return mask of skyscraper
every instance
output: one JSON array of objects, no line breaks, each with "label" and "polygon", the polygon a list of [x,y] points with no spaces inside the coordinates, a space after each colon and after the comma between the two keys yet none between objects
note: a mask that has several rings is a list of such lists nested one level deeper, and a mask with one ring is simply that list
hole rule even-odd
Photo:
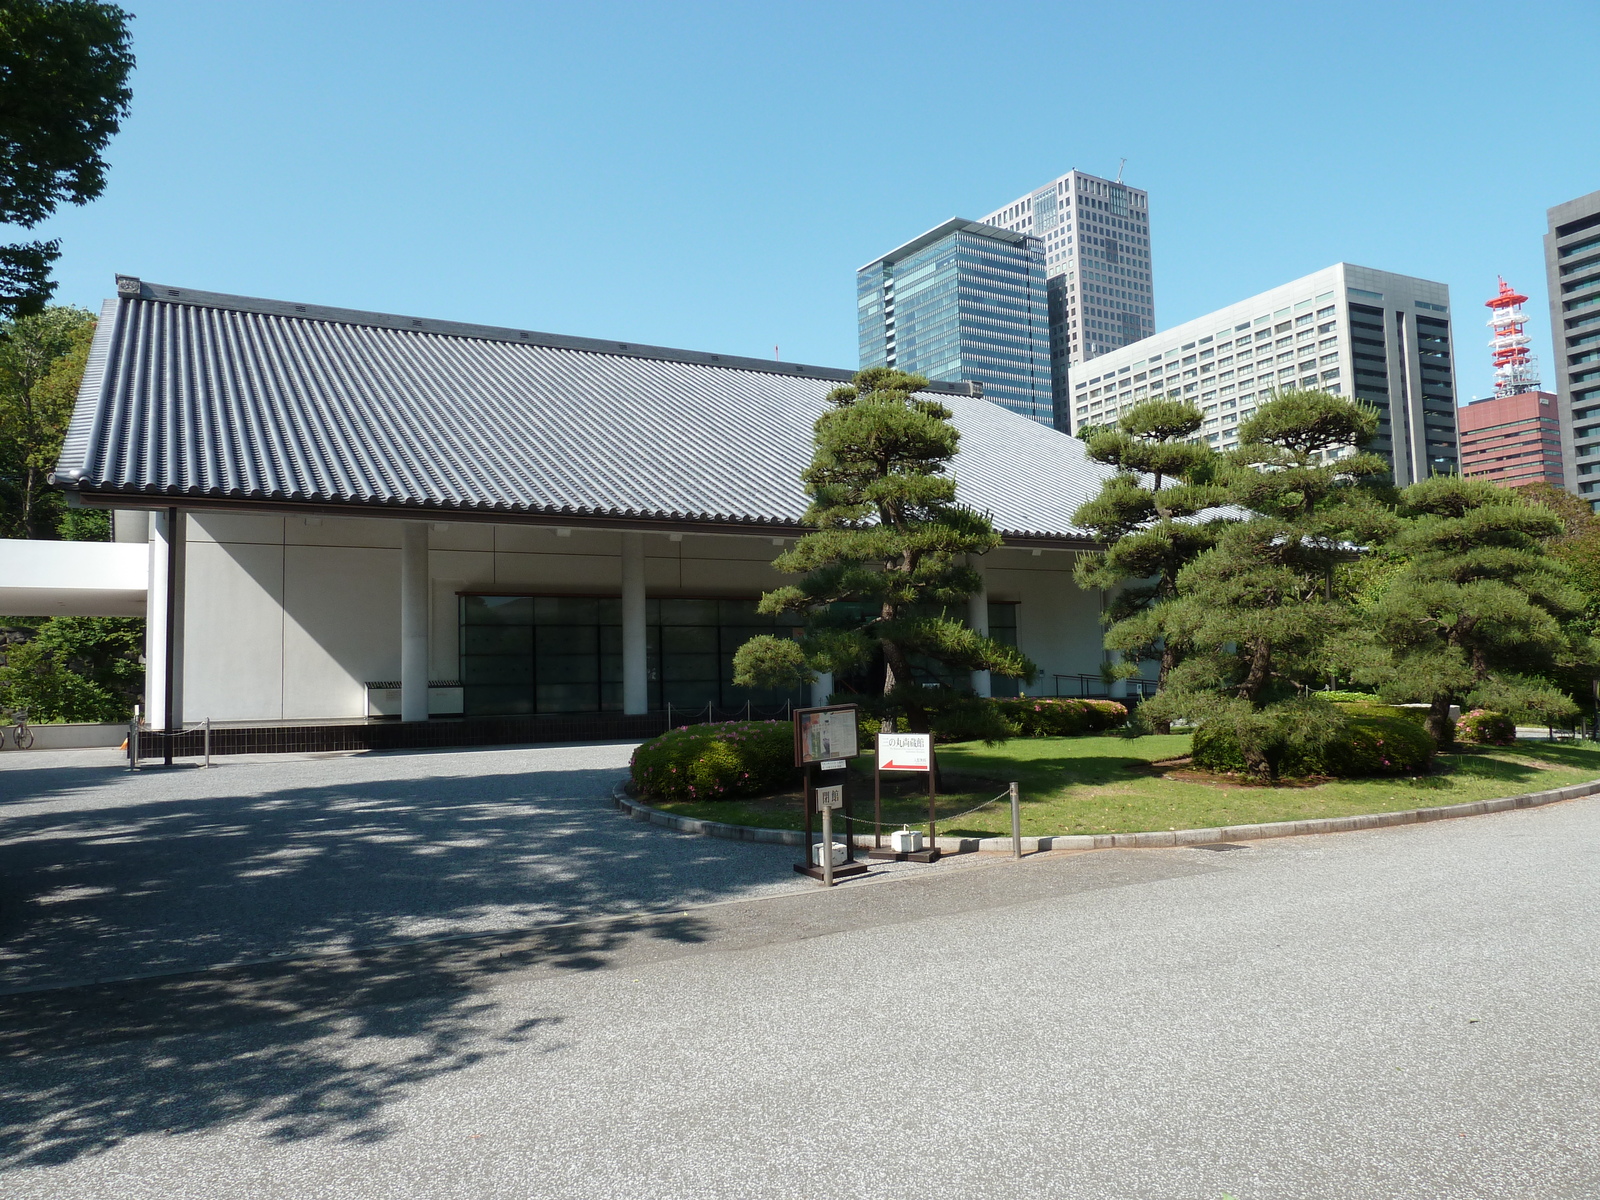
[{"label": "skyscraper", "polygon": [[1224,450],[1238,446],[1238,427],[1277,391],[1293,388],[1317,388],[1363,400],[1376,408],[1380,423],[1371,450],[1390,459],[1397,485],[1459,469],[1448,287],[1441,283],[1340,263],[1099,357],[1075,371],[1071,383],[1073,432],[1087,424],[1110,424],[1125,408],[1147,397],[1172,395],[1191,401],[1203,412],[1201,439]]},{"label": "skyscraper", "polygon": [[949,220],[860,269],[857,274],[859,353],[861,367],[886,365],[941,381],[978,382],[986,399],[1046,425],[1055,424],[1051,371],[1049,315],[1042,242],[1031,236],[961,219]]},{"label": "skyscraper", "polygon": [[1044,245],[1050,304],[1051,348],[1060,429],[1068,430],[1068,369],[1155,333],[1148,195],[1144,191],[1074,170],[984,217],[984,223],[1038,237]]},{"label": "skyscraper", "polygon": [[1600,508],[1600,190],[1549,209],[1545,249],[1559,419],[1561,423],[1566,487]]}]

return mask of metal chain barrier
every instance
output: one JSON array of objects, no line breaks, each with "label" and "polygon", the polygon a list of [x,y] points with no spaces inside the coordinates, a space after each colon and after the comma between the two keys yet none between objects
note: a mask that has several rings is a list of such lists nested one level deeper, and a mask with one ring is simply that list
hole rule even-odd
[{"label": "metal chain barrier", "polygon": [[[986,801],[981,803],[967,810],[949,815],[940,815],[936,818],[940,824],[945,824],[988,807],[1002,800],[1009,799],[1009,789]],[[836,818],[841,818],[847,821],[858,824],[874,824],[873,818],[854,817],[846,816],[841,812],[835,814]],[[895,823],[890,820],[886,825]],[[905,821],[900,824],[910,824]]]}]

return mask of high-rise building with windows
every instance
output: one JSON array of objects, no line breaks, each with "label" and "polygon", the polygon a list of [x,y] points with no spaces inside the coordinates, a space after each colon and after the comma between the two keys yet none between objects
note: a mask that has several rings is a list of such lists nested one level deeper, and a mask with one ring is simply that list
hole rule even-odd
[{"label": "high-rise building with windows", "polygon": [[857,277],[860,366],[888,365],[938,381],[966,381],[980,384],[984,398],[1045,425],[1056,424],[1051,373],[1049,313],[1042,241],[1030,235],[962,219],[951,219],[858,270]]},{"label": "high-rise building with windows", "polygon": [[1133,403],[1154,396],[1175,395],[1199,406],[1204,422],[1199,437],[1222,450],[1237,447],[1239,425],[1276,392],[1293,388],[1318,388],[1366,401],[1377,410],[1380,428],[1370,450],[1388,457],[1400,486],[1431,475],[1458,471],[1459,459],[1448,286],[1444,284],[1341,263],[1098,357],[1075,371],[1071,383],[1073,432],[1088,424],[1108,424]]},{"label": "high-rise building with windows", "polygon": [[1600,190],[1549,209],[1545,251],[1559,416],[1562,427],[1566,487],[1600,509]]},{"label": "high-rise building with windows", "polygon": [[[1039,238],[1044,246],[1050,303],[1051,347],[1058,407],[1067,415],[1070,369],[1101,355],[1152,335],[1155,329],[1148,195],[1143,190],[1077,171],[1072,171],[984,217],[984,223]],[[1057,427],[1063,430],[1070,428],[1064,418]]]}]

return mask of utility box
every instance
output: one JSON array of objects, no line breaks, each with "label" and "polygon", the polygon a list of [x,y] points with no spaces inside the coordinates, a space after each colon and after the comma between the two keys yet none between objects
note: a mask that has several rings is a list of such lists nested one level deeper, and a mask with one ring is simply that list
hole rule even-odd
[{"label": "utility box", "polygon": [[891,832],[890,837],[892,850],[897,853],[921,852],[923,846],[923,835],[921,831],[905,830]]},{"label": "utility box", "polygon": [[[841,866],[846,862],[847,848],[843,843],[832,842],[832,865],[836,867]],[[823,860],[824,844],[819,842],[812,845],[812,862],[814,866],[822,866]]]}]

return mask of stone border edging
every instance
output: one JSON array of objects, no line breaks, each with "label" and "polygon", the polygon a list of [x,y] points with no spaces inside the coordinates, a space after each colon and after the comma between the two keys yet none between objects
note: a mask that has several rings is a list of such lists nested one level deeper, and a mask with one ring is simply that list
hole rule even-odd
[{"label": "stone border edging", "polygon": [[[1341,817],[1159,832],[1023,837],[1023,850],[1082,850],[1112,848],[1156,848],[1353,831],[1483,815],[1507,810],[1530,808],[1600,793],[1600,779],[1559,789],[1447,806]],[[677,816],[628,796],[624,783],[618,783],[612,792],[615,806],[634,818],[685,833],[749,842],[801,846],[805,835],[799,831],[762,828]],[[1010,851],[1013,843],[1009,837],[977,838],[936,838],[936,846],[944,852]],[[855,835],[857,848],[871,848],[871,835]]]}]

